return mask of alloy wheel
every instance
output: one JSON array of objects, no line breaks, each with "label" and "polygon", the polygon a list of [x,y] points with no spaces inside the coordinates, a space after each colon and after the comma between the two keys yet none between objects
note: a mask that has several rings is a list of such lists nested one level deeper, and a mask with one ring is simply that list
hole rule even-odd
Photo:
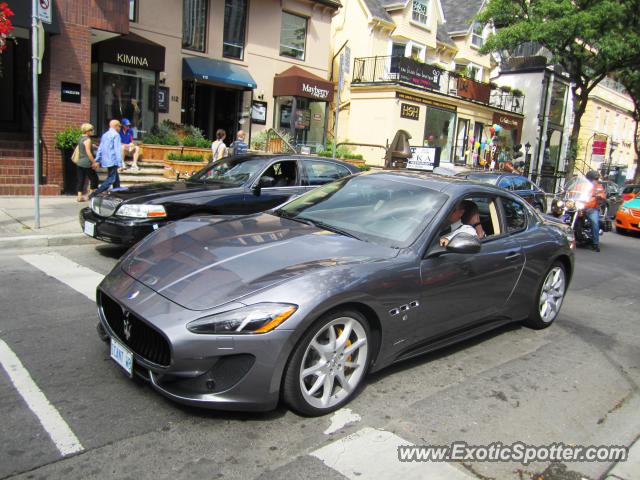
[{"label": "alloy wheel", "polygon": [[564,298],[566,287],[566,279],[564,269],[556,264],[548,273],[542,286],[539,301],[539,311],[540,319],[545,323],[550,323],[555,319],[559,312]]},{"label": "alloy wheel", "polygon": [[299,384],[303,398],[310,406],[320,409],[329,409],[341,402],[352,394],[359,384],[366,370],[368,343],[367,333],[360,321],[350,317],[339,317],[329,322],[317,332],[309,343],[303,355],[299,373]]}]

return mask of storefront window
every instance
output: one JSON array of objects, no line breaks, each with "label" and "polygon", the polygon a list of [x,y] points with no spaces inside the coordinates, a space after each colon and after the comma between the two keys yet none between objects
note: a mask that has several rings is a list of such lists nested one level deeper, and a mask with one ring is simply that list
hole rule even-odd
[{"label": "storefront window", "polygon": [[247,0],[225,0],[225,7],[223,49],[223,56],[238,59],[243,59],[244,48],[245,44],[246,10],[247,4]]},{"label": "storefront window", "polygon": [[431,107],[427,107],[427,116],[425,125],[424,146],[433,146],[441,148],[440,163],[444,163],[451,162],[451,156],[453,143],[455,123],[456,116],[455,112]]},{"label": "storefront window", "polygon": [[276,129],[283,130],[291,135],[292,139],[292,144],[298,149],[304,146],[310,146],[313,152],[322,149],[324,145],[326,102],[302,97],[293,97],[282,96],[276,98],[275,109],[275,121]]},{"label": "storefront window", "polygon": [[131,123],[135,138],[138,139],[152,127],[154,122],[154,110],[153,105],[155,81],[155,73],[151,71],[118,66],[104,63],[103,65],[102,94],[98,96],[96,101],[102,101],[103,120],[102,125],[106,126],[111,119],[122,119],[127,118]]},{"label": "storefront window", "polygon": [[280,43],[280,55],[295,58],[299,60],[304,60],[305,56],[305,48],[307,25],[307,19],[302,17],[285,12],[283,12],[282,21]]},{"label": "storefront window", "polygon": [[274,112],[275,118],[274,124],[277,130],[283,130],[290,133],[291,127],[291,120],[293,104],[293,97],[287,96],[276,97],[276,99]]},{"label": "storefront window", "polygon": [[454,163],[458,165],[471,164],[466,153],[468,149],[468,142],[469,120],[463,119],[458,119],[458,126],[456,136]]},{"label": "storefront window", "polygon": [[129,13],[128,18],[129,16],[129,21],[134,22],[137,20],[136,9],[137,0],[129,0]]},{"label": "storefront window", "polygon": [[183,0],[183,21],[182,44],[183,48],[193,50],[204,52],[205,50],[207,11],[208,0]]}]

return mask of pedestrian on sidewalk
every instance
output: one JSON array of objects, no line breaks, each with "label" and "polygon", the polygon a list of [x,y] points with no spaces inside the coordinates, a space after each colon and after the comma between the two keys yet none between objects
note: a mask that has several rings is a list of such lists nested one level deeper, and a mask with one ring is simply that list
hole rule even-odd
[{"label": "pedestrian on sidewalk", "polygon": [[120,188],[120,182],[118,170],[122,165],[122,149],[119,131],[121,127],[120,121],[114,119],[109,122],[109,130],[102,135],[99,147],[96,156],[96,160],[103,168],[107,168],[108,172],[107,178],[100,184],[98,188],[89,195],[90,199],[106,190],[110,187],[116,188]]},{"label": "pedestrian on sidewalk", "polygon": [[127,169],[134,171],[138,171],[139,167],[137,162],[140,154],[140,147],[134,143],[133,131],[130,127],[132,123],[126,118],[122,118],[121,125],[120,136],[122,147],[122,154],[123,166],[126,167],[124,164],[127,156],[132,156],[132,165]]},{"label": "pedestrian on sidewalk", "polygon": [[241,155],[246,154],[248,150],[248,146],[245,142],[246,135],[243,130],[239,130],[236,136],[236,140],[230,145],[233,150],[233,155]]},{"label": "pedestrian on sidewalk", "polygon": [[78,142],[78,147],[79,155],[77,163],[77,201],[81,202],[89,200],[86,194],[86,181],[88,178],[90,187],[89,194],[98,187],[99,179],[96,171],[98,164],[93,155],[91,135],[94,131],[94,127],[90,123],[85,123],[80,126],[82,134]]},{"label": "pedestrian on sidewalk", "polygon": [[225,157],[228,155],[228,149],[224,141],[226,137],[226,132],[222,129],[218,129],[216,132],[216,140],[212,143],[211,147],[213,155],[212,156],[212,162]]}]

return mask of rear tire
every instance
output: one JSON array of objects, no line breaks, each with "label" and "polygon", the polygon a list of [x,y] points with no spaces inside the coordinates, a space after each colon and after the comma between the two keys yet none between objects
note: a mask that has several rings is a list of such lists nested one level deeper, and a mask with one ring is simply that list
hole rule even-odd
[{"label": "rear tire", "polygon": [[529,327],[535,329],[541,329],[546,328],[554,322],[558,315],[566,293],[567,285],[567,277],[565,267],[556,260],[543,277],[540,285],[537,290],[535,299],[529,317],[525,320],[524,324]]},{"label": "rear tire", "polygon": [[307,416],[317,416],[327,414],[340,408],[357,395],[368,369],[373,347],[372,336],[368,323],[362,314],[353,310],[340,310],[326,313],[306,332],[293,351],[286,368],[282,388],[284,401],[297,413]]}]

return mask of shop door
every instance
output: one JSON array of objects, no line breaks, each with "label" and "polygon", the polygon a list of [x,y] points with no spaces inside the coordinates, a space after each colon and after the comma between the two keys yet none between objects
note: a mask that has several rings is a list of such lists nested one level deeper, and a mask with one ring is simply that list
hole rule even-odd
[{"label": "shop door", "polygon": [[17,43],[7,41],[7,48],[2,54],[2,75],[0,75],[0,132],[30,132],[32,124],[32,98],[30,73],[30,53],[29,42],[22,39]]}]

